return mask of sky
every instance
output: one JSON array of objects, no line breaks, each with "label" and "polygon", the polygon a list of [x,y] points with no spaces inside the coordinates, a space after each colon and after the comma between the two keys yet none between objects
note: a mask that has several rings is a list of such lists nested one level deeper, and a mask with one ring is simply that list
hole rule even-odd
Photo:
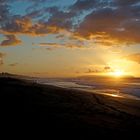
[{"label": "sky", "polygon": [[85,75],[108,75],[118,73],[123,73],[123,75],[129,75],[137,77],[140,77],[140,0],[0,0],[0,72],[5,72],[30,76],[51,77],[67,77]]}]

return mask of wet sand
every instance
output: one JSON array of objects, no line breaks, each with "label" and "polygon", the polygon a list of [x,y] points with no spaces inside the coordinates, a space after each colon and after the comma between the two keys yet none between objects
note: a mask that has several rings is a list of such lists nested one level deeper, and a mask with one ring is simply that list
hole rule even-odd
[{"label": "wet sand", "polygon": [[[47,129],[62,129],[62,128],[74,130],[89,130],[90,133],[85,133],[86,136],[92,136],[96,135],[100,136],[101,135],[117,137],[123,135],[132,136],[138,134],[140,127],[140,100],[134,100],[126,98],[122,98],[107,96],[100,94],[95,94],[92,92],[81,91],[72,89],[66,89],[58,87],[46,85],[37,84],[30,81],[22,80],[11,78],[0,78],[1,91],[0,94],[1,123],[7,124],[7,125],[11,124],[18,125],[18,127],[33,127],[37,129],[44,126],[46,130]],[[40,127],[36,127],[39,125]]]}]

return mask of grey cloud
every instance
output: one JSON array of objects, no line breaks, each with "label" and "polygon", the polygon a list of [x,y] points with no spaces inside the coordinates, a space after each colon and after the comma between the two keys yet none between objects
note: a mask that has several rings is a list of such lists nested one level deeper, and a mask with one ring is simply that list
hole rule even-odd
[{"label": "grey cloud", "polygon": [[97,0],[77,0],[75,4],[72,6],[71,7],[72,12],[73,10],[77,12],[83,10],[89,10],[91,8],[96,7],[97,3],[98,3]]},{"label": "grey cloud", "polygon": [[120,6],[130,6],[139,2],[140,2],[139,0],[114,0],[114,3],[119,5]]},{"label": "grey cloud", "polygon": [[140,9],[139,5],[136,10],[135,7],[126,8],[122,8],[118,7],[117,9],[107,8],[102,9],[95,11],[94,11],[86,17],[84,21],[81,23],[79,27],[76,31],[79,35],[80,36],[84,36],[82,37],[88,38],[92,35],[96,35],[104,33],[105,34],[99,37],[101,38],[94,38],[98,41],[103,42],[110,40],[114,40],[119,43],[127,43],[125,42],[132,43],[140,43],[140,37],[139,39],[140,33],[140,12],[139,7]]},{"label": "grey cloud", "polygon": [[0,27],[7,22],[10,18],[10,14],[9,9],[8,0],[0,0]]}]

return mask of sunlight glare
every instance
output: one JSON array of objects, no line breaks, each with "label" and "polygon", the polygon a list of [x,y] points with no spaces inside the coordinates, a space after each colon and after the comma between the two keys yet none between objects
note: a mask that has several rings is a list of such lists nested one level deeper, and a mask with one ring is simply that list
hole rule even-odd
[{"label": "sunlight glare", "polygon": [[120,70],[116,70],[116,71],[110,73],[110,75],[117,78],[122,77],[125,75],[124,71]]},{"label": "sunlight glare", "polygon": [[120,77],[124,75],[124,72],[120,70],[118,70],[114,72],[114,76],[116,77]]}]

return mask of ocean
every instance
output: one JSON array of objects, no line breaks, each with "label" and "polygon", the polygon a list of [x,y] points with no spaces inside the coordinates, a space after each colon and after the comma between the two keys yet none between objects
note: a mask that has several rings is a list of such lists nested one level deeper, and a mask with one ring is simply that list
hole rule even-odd
[{"label": "ocean", "polygon": [[98,77],[80,77],[78,78],[42,78],[36,79],[37,82],[41,84],[51,85],[64,88],[79,90],[93,93],[97,94],[101,94],[106,96],[110,96],[116,98],[125,98],[137,100],[140,100],[140,79],[138,78],[116,78]]}]

